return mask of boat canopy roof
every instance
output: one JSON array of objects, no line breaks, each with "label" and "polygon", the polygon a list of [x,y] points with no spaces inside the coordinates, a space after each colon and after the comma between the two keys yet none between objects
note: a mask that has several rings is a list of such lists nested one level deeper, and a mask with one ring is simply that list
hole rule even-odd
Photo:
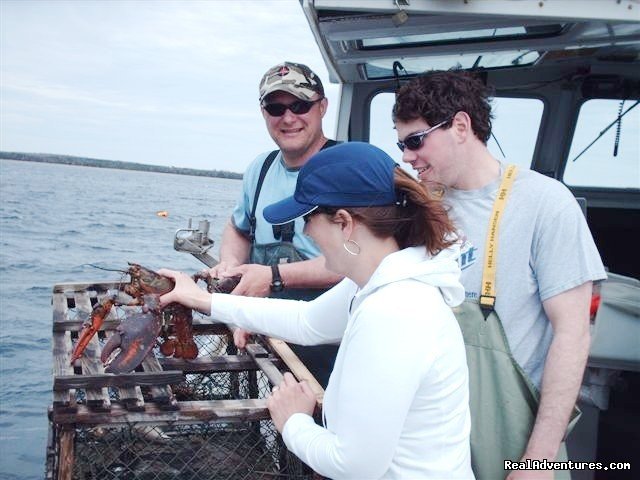
[{"label": "boat canopy roof", "polygon": [[640,0],[592,0],[585,2],[564,0],[300,0],[304,11],[328,68],[331,81],[341,83],[355,83],[382,80],[404,75],[412,75],[428,70],[458,67],[468,69],[513,69],[571,61],[584,57],[591,63],[606,62],[640,63]]}]

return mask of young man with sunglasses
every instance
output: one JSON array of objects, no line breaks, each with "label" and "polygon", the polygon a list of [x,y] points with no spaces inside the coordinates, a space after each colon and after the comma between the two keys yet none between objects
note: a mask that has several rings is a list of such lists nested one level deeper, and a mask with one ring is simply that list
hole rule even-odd
[{"label": "young man with sunglasses", "polygon": [[[601,260],[580,207],[568,189],[558,181],[527,169],[514,170],[492,156],[486,145],[491,133],[491,108],[488,88],[473,74],[459,70],[430,72],[407,83],[397,91],[393,117],[404,161],[411,165],[424,185],[445,186],[443,200],[448,206],[463,243],[460,263],[466,295],[464,315],[457,315],[465,337],[470,375],[472,428],[472,453],[476,478],[553,478],[553,471],[512,470],[503,465],[505,460],[520,461],[528,468],[527,459],[552,462],[564,452],[563,441],[579,391],[589,350],[589,316],[593,282],[607,278]],[[522,432],[516,440],[514,435],[517,430]],[[482,343],[495,334],[488,344]]]},{"label": "young man with sunglasses", "polygon": [[[248,168],[243,177],[243,192],[223,233],[220,249],[220,263],[210,271],[211,276],[220,277],[241,275],[242,279],[233,293],[246,296],[287,298],[311,300],[339,281],[341,277],[326,270],[317,245],[308,237],[302,234],[304,223],[302,219],[282,225],[270,225],[261,214],[264,207],[292,195],[295,189],[298,172],[310,157],[322,149],[332,146],[335,142],[326,138],[322,129],[322,123],[328,104],[320,78],[304,64],[285,62],[269,69],[264,75],[259,86],[259,102],[268,132],[280,150],[260,154]],[[306,347],[291,345],[294,351],[320,383],[325,388],[334,362],[337,346],[333,345]],[[248,333],[239,329],[233,334],[237,345],[242,348],[247,343]]]}]

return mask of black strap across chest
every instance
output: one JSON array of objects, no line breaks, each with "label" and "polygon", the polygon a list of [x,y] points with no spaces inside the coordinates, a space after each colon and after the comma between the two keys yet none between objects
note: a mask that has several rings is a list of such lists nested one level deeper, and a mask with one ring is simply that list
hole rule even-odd
[{"label": "black strap across chest", "polygon": [[[249,236],[251,244],[255,244],[255,238],[257,222],[255,213],[256,213],[259,195],[267,173],[280,150],[274,150],[268,154],[261,168],[257,184],[252,207],[249,218],[250,229]],[[294,223],[293,221],[286,224],[273,226],[274,232],[274,237],[278,240],[288,242],[292,242],[294,234]],[[334,140],[327,140],[320,150],[336,145],[338,142]]]},{"label": "black strap across chest", "polygon": [[267,172],[273,163],[280,150],[274,150],[267,156],[262,166],[259,176],[254,197],[254,199],[249,219],[250,227],[249,237],[252,244],[255,243],[255,235],[257,222],[255,214],[257,206],[259,195]]}]

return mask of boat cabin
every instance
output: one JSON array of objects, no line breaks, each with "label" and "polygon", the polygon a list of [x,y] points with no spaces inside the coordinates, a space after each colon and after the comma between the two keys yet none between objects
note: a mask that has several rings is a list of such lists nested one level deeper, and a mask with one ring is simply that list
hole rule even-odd
[{"label": "boat cabin", "polygon": [[[593,323],[591,357],[583,391],[597,413],[584,416],[582,434],[596,438],[589,454],[603,461],[635,458],[630,448],[640,443],[640,414],[632,405],[640,392],[640,260],[637,250],[640,240],[640,8],[639,0],[482,0],[299,0],[328,69],[330,80],[340,85],[336,139],[368,141],[384,149],[402,164],[391,116],[395,90],[407,80],[429,70],[459,68],[475,71],[495,90],[493,134],[487,146],[496,158],[541,172],[566,184],[580,202],[610,277],[603,285],[603,299],[616,297],[610,310],[602,306]],[[593,478],[593,472],[574,472],[573,478]],[[607,478],[620,478],[615,473],[607,472]],[[587,459],[586,451],[577,455]]]}]

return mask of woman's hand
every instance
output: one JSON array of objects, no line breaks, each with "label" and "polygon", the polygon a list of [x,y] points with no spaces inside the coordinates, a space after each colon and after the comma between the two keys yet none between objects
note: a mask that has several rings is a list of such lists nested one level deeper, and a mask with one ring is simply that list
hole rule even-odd
[{"label": "woman's hand", "polygon": [[312,416],[316,405],[316,398],[311,388],[307,382],[298,382],[291,373],[285,372],[283,381],[280,385],[273,388],[272,393],[267,400],[267,406],[269,410],[273,421],[278,431],[282,433],[286,421],[295,413],[303,413]]},{"label": "woman's hand", "polygon": [[247,344],[249,343],[253,334],[251,332],[238,327],[233,330],[233,337],[235,346],[240,349],[245,349]]},{"label": "woman's hand", "polygon": [[211,308],[211,295],[207,292],[198,287],[191,277],[185,273],[166,269],[160,269],[157,273],[163,276],[173,279],[175,283],[174,289],[170,292],[160,297],[160,303],[163,307],[173,302],[179,303],[189,308],[194,309],[209,316]]}]

